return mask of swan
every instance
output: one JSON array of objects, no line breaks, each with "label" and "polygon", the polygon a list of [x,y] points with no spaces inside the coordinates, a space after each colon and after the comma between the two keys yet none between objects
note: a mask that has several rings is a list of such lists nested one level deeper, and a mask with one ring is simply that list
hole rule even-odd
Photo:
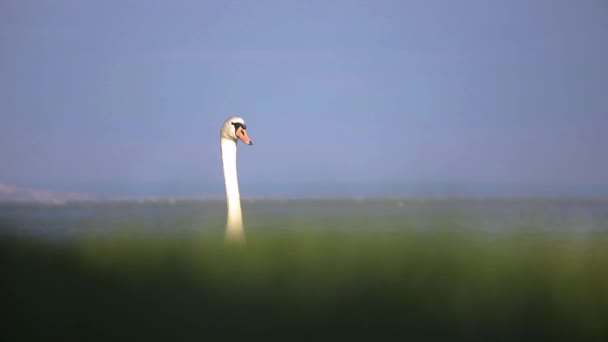
[{"label": "swan", "polygon": [[248,145],[253,145],[252,141],[247,134],[245,122],[243,118],[236,116],[232,116],[227,118],[224,122],[220,132],[220,142],[227,203],[227,218],[225,238],[228,241],[245,241],[241,208],[239,188],[238,182],[236,157],[237,151],[237,141],[239,140]]}]

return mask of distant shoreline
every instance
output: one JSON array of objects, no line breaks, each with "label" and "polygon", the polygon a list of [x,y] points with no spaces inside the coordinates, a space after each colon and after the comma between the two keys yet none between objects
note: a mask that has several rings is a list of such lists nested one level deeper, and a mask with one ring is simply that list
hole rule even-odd
[{"label": "distant shoreline", "polygon": [[[258,184],[243,184],[241,194],[242,201],[326,200],[426,200],[528,200],[532,199],[549,200],[608,200],[608,186],[577,186],[565,185],[561,186],[541,185],[483,185],[435,183],[345,182],[322,182],[313,184],[301,183],[287,184],[280,183]],[[0,183],[0,203],[53,203],[58,204],[72,202],[114,202],[127,201],[131,202],[212,201],[224,201],[225,196],[222,184],[182,183],[159,183],[115,184],[93,184],[42,186],[17,186]]]},{"label": "distant shoreline", "polygon": [[[337,196],[250,196],[241,198],[244,203],[267,202],[291,202],[295,201],[360,202],[398,201],[405,202],[480,202],[486,201],[499,202],[516,202],[520,201],[531,202],[576,202],[580,201],[587,202],[608,202],[608,196],[510,196],[506,195],[480,196],[408,196]],[[49,205],[92,204],[133,203],[156,203],[173,204],[189,202],[225,202],[225,196],[194,196],[192,197],[135,197],[113,198],[78,199],[51,199],[47,200],[23,199],[0,199],[0,205]]]}]

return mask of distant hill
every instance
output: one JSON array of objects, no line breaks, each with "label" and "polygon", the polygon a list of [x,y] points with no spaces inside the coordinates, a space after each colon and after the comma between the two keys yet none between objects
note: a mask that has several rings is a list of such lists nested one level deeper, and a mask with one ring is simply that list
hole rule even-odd
[{"label": "distant hill", "polygon": [[38,189],[22,188],[10,185],[0,183],[0,202],[31,202],[54,203],[61,203],[73,201],[82,201],[93,200],[96,198],[91,195],[80,193],[75,193],[71,192],[67,193],[52,192]]}]

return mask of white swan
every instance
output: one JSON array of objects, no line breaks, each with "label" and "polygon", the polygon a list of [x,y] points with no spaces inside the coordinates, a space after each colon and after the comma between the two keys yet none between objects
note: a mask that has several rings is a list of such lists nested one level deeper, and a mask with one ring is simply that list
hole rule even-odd
[{"label": "white swan", "polygon": [[237,151],[237,141],[240,140],[249,145],[253,145],[252,140],[248,137],[244,120],[236,116],[231,116],[225,120],[220,132],[220,140],[227,201],[227,220],[225,238],[231,241],[244,241],[244,234],[241,207],[237,171],[236,155]]}]

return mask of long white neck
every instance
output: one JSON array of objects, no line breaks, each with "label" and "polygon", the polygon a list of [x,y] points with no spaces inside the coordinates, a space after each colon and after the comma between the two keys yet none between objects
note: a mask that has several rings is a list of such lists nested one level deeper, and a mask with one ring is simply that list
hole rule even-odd
[{"label": "long white neck", "polygon": [[236,142],[230,139],[225,138],[221,138],[221,147],[223,168],[225,183],[227,202],[227,211],[226,240],[240,241],[244,241],[244,233],[241,208],[239,188],[238,183],[236,158],[237,148]]}]

